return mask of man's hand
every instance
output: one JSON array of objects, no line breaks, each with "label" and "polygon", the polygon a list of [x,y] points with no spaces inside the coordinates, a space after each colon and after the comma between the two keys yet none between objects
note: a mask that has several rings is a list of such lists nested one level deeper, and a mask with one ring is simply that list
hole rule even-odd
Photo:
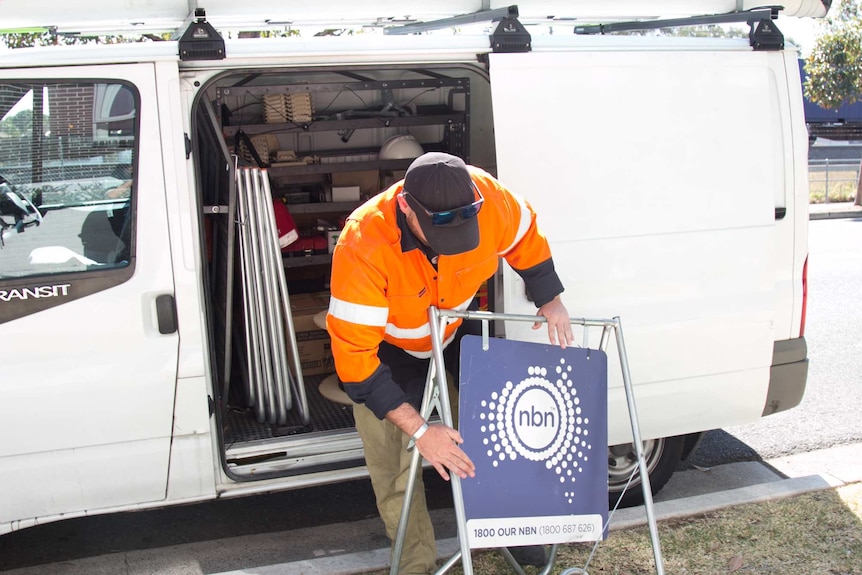
[{"label": "man's hand", "polygon": [[464,442],[458,431],[442,424],[429,425],[428,430],[422,435],[416,443],[421,455],[430,463],[431,463],[443,479],[447,481],[451,478],[446,469],[456,474],[462,479],[468,477],[475,477],[475,466],[467,455],[458,445]]},{"label": "man's hand", "polygon": [[[539,308],[537,315],[545,317],[547,321],[549,340],[552,345],[556,345],[559,342],[560,347],[564,349],[574,342],[573,334],[569,315],[559,296],[559,295]],[[538,322],[533,325],[534,330],[539,329],[543,323]]]},{"label": "man's hand", "polygon": [[[435,424],[429,426],[428,430],[416,441],[416,447],[424,458],[431,463],[443,479],[448,481],[450,477],[447,471],[455,473],[462,479],[468,477],[475,477],[475,466],[467,455],[459,446],[464,441],[458,431],[443,424]],[[386,418],[411,438],[426,421],[409,403],[403,403],[398,407],[388,412]]]}]

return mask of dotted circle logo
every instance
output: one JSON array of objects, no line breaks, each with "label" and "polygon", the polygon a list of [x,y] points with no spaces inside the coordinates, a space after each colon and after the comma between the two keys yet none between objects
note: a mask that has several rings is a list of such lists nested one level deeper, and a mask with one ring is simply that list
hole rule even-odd
[{"label": "dotted circle logo", "polygon": [[[502,389],[491,393],[489,398],[481,401],[480,420],[486,454],[494,467],[520,458],[543,464],[548,471],[558,476],[560,483],[575,483],[577,473],[583,472],[583,464],[588,461],[591,445],[589,441],[589,418],[583,416],[577,391],[571,378],[572,366],[560,359],[559,364],[550,368],[529,365],[526,377],[516,384],[508,380]],[[573,500],[574,490],[563,493],[570,504]]]}]

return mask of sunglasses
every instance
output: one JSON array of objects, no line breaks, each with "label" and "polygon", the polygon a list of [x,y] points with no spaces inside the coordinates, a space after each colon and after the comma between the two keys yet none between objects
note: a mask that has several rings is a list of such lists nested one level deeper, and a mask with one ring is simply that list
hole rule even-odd
[{"label": "sunglasses", "polygon": [[401,192],[406,196],[409,196],[429,217],[433,226],[446,226],[452,224],[458,216],[462,220],[467,220],[476,216],[479,212],[484,201],[481,191],[474,184],[473,188],[479,196],[479,199],[468,205],[449,210],[439,211],[429,211],[417,198],[406,191]]}]

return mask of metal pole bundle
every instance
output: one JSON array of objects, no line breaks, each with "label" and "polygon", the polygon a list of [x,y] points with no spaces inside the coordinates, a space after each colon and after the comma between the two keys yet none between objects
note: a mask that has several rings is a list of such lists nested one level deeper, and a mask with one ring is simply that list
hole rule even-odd
[{"label": "metal pole bundle", "polygon": [[[303,381],[285,276],[277,234],[267,171],[256,168],[238,168],[237,173],[237,188],[239,215],[239,243],[240,269],[243,291],[243,305],[246,341],[248,397],[254,407],[257,420],[274,425],[284,425],[295,402],[303,423],[308,425],[310,417]],[[294,377],[288,365],[288,347],[293,360]]]}]

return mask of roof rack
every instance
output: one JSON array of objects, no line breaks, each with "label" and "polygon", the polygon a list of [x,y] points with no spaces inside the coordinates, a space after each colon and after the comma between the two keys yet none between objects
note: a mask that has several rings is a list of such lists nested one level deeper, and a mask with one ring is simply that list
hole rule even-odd
[{"label": "roof rack", "polygon": [[526,52],[531,50],[531,36],[524,26],[518,21],[519,12],[517,4],[503,8],[484,10],[466,14],[424,22],[419,22],[384,28],[384,34],[395,35],[417,33],[482,22],[489,22],[499,21],[496,30],[489,36],[493,52]]},{"label": "roof rack", "polygon": [[604,34],[616,32],[653,29],[744,22],[750,26],[749,38],[750,44],[755,50],[780,50],[784,48],[784,36],[772,21],[777,18],[778,12],[784,8],[780,6],[768,6],[749,10],[721,14],[646,21],[637,21],[575,26],[574,33],[579,35]]}]

